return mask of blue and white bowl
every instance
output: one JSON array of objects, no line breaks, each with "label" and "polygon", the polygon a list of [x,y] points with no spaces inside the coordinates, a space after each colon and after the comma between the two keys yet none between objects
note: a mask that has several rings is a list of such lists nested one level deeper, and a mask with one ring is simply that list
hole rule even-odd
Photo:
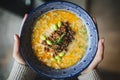
[{"label": "blue and white bowl", "polygon": [[[41,5],[33,10],[28,16],[22,28],[22,30],[20,36],[20,51],[27,64],[28,64],[30,68],[36,72],[41,75],[43,75],[50,78],[68,78],[73,76],[78,75],[84,70],[88,67],[94,58],[96,54],[98,43],[98,32],[95,24],[93,20],[90,16],[84,9],[77,5],[69,2],[57,1],[56,2],[52,2],[46,3],[42,5]],[[74,13],[80,17],[85,25],[87,29],[88,35],[88,46],[85,54],[81,60],[79,61],[74,65],[68,68],[64,69],[54,69],[47,66],[41,62],[37,60],[37,59],[34,54],[32,50],[31,41],[31,37],[33,26],[37,19],[43,14],[51,10],[55,10],[53,9],[62,9],[67,10]]]}]

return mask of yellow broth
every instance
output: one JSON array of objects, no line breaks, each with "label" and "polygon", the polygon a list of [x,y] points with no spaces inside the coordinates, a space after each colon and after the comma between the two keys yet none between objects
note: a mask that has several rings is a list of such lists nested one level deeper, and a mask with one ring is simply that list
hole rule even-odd
[{"label": "yellow broth", "polygon": [[[34,26],[33,29],[31,41],[33,51],[35,55],[38,59],[39,60],[41,61],[48,66],[52,68],[57,69],[67,68],[77,63],[84,55],[87,47],[88,41],[87,29],[86,28],[84,24],[80,18],[75,14],[69,11],[65,10],[53,10],[51,11],[50,11],[46,13],[39,17]],[[54,32],[51,29],[51,25],[53,24],[57,24],[58,22],[59,21],[64,21],[62,22],[68,21],[73,31],[75,31],[76,34],[74,35],[75,39],[69,44],[67,53],[62,58],[61,62],[53,61],[51,61],[52,56],[51,54],[53,53],[49,52],[44,52],[44,47],[41,43],[42,41],[40,37],[44,34],[48,36],[49,36],[51,32]]]}]

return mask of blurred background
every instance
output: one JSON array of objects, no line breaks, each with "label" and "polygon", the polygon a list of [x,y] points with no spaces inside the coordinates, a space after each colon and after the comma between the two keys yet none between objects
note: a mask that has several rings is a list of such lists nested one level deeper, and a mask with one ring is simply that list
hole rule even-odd
[{"label": "blurred background", "polygon": [[[103,79],[104,80],[120,80],[120,42],[120,35],[119,37],[120,31],[120,0],[65,0],[72,2],[81,6],[90,13],[91,16],[96,17],[99,32],[100,36],[105,38],[105,53],[103,62],[100,64],[98,68],[99,68],[100,74]],[[20,27],[22,20],[23,17],[25,13],[29,13],[32,9],[50,0],[0,0],[0,80],[4,80],[8,77],[11,70],[14,59],[12,57],[12,49],[14,40],[13,39],[13,35],[15,34],[19,34]]]}]

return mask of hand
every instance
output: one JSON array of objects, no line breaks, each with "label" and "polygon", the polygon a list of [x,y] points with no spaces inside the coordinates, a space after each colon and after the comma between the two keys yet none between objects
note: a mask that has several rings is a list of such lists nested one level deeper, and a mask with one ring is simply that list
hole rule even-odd
[{"label": "hand", "polygon": [[98,49],[96,55],[94,59],[87,69],[86,69],[80,74],[84,74],[89,72],[97,67],[99,63],[103,60],[104,52],[104,38],[101,38],[98,43]]},{"label": "hand", "polygon": [[[16,35],[18,34],[14,35],[14,42],[13,53],[13,57],[18,63],[22,64],[26,64],[23,58],[20,53],[19,49],[20,45],[20,40],[18,35]],[[22,22],[21,27],[22,27],[24,22],[27,17],[27,14],[25,14],[25,15]]]},{"label": "hand", "polygon": [[25,62],[21,55],[19,50],[20,44],[20,40],[18,35],[16,35],[18,34],[14,35],[14,41],[15,39],[14,43],[13,52],[13,57],[17,62],[21,64],[25,64]]}]

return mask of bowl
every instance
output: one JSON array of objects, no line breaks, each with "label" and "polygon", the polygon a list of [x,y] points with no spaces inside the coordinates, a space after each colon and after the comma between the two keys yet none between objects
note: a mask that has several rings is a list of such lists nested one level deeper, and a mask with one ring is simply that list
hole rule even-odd
[{"label": "bowl", "polygon": [[[93,20],[90,16],[84,9],[77,5],[70,2],[60,1],[53,1],[55,2],[50,2],[43,4],[31,11],[31,13],[30,13],[25,21],[21,31],[20,38],[20,51],[24,59],[31,69],[33,70],[40,75],[43,75],[50,78],[67,78],[72,77],[78,75],[84,70],[88,67],[94,58],[96,54],[98,43],[98,33],[97,28]],[[88,46],[86,50],[85,54],[81,60],[79,61],[74,65],[70,67],[63,69],[54,69],[47,66],[41,62],[37,60],[37,59],[34,54],[32,50],[31,41],[31,37],[33,26],[37,19],[43,14],[49,11],[53,10],[56,9],[62,9],[67,10],[74,13],[80,17],[85,25],[88,33]]]}]

